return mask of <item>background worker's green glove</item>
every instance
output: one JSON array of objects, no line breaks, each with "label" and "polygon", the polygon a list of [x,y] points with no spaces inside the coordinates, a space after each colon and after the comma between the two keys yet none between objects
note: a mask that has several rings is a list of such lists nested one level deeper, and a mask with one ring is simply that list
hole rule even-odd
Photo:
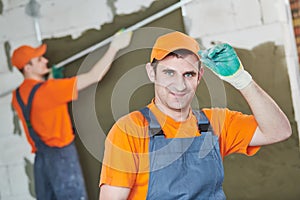
[{"label": "background worker's green glove", "polygon": [[228,44],[219,44],[207,50],[201,50],[197,53],[201,56],[201,62],[223,80],[229,83],[239,90],[244,88],[249,85],[252,80],[251,76],[248,72],[244,70],[243,66],[233,48]]},{"label": "background worker's green glove", "polygon": [[55,79],[64,78],[63,69],[63,67],[57,68],[54,64],[51,68],[50,77]]}]

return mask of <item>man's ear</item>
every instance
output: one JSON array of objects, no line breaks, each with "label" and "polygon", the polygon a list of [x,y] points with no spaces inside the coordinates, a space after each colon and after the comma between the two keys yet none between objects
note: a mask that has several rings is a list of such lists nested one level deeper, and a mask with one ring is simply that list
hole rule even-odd
[{"label": "man's ear", "polygon": [[146,66],[147,73],[149,78],[151,82],[154,82],[155,80],[155,72],[153,66],[152,67],[150,63],[147,63]]},{"label": "man's ear", "polygon": [[26,72],[30,71],[32,66],[30,64],[26,64],[23,69],[24,73],[26,70]]},{"label": "man's ear", "polygon": [[198,84],[199,84],[202,77],[204,73],[204,68],[201,66],[198,72]]}]

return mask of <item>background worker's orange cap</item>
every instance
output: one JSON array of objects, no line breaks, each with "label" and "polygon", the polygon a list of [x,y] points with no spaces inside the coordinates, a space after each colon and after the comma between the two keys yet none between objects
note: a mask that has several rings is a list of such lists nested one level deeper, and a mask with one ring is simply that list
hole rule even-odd
[{"label": "background worker's orange cap", "polygon": [[176,31],[177,32],[172,32],[161,36],[157,39],[152,49],[151,57],[149,62],[153,62],[154,57],[157,60],[161,60],[165,57],[170,53],[176,50],[183,49],[184,49],[188,50],[192,52],[200,59],[200,55],[199,57],[198,52],[200,50],[199,46],[196,40],[191,37],[184,34]]},{"label": "background worker's orange cap", "polygon": [[30,46],[24,45],[19,47],[15,50],[14,51],[11,59],[12,65],[13,65],[19,69],[23,69],[26,64],[33,58],[41,56],[45,54],[47,48],[46,44],[44,44],[36,48]]}]

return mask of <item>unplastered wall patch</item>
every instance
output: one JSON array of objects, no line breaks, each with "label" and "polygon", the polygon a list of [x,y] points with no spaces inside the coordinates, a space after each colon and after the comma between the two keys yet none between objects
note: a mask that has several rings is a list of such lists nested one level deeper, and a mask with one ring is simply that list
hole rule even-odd
[{"label": "unplastered wall patch", "polygon": [[0,15],[2,15],[3,9],[3,2],[0,0]]}]

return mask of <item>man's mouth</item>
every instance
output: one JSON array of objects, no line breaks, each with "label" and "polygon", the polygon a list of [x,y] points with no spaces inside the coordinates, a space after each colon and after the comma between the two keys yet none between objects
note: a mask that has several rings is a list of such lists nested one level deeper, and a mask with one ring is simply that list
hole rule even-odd
[{"label": "man's mouth", "polygon": [[171,94],[175,97],[181,98],[186,95],[186,93],[182,93],[172,92],[170,91]]}]

